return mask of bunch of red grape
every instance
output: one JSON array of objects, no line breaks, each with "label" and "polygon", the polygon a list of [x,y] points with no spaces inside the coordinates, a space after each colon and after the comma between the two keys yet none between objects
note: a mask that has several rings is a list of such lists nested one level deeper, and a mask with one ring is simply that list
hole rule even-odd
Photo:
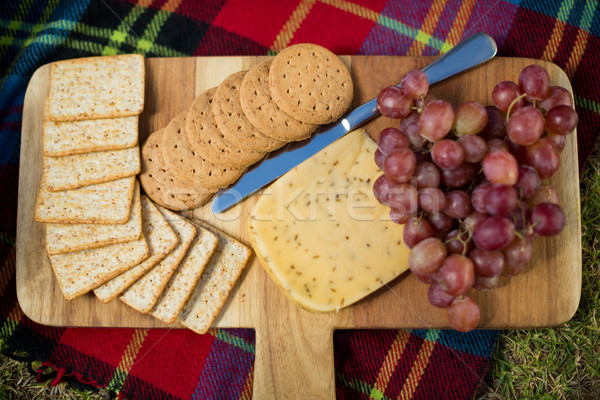
[{"label": "bunch of red grape", "polygon": [[552,177],[560,167],[560,153],[565,145],[565,137],[575,129],[578,119],[570,93],[562,87],[551,86],[548,72],[537,64],[522,69],[517,83],[509,81],[499,82],[492,91],[493,106],[485,107],[476,102],[467,102],[457,107],[430,94],[426,75],[420,71],[411,71],[402,78],[400,86],[387,87],[380,92],[377,102],[380,113],[390,118],[400,119],[399,129],[386,127],[380,134],[374,160],[385,173],[374,182],[373,190],[378,201],[390,207],[390,216],[396,223],[404,224],[403,236],[405,243],[411,250],[408,261],[410,269],[420,281],[430,285],[427,294],[432,306],[446,308],[449,325],[464,333],[475,328],[480,320],[479,305],[466,293],[471,289],[486,291],[496,286],[500,275],[511,276],[519,274],[532,257],[533,250],[532,241],[537,236],[554,236],[563,230],[565,219],[556,189],[541,180]]}]

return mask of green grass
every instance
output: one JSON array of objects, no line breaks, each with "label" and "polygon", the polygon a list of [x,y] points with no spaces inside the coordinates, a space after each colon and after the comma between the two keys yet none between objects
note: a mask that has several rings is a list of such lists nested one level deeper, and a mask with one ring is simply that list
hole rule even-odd
[{"label": "green grass", "polygon": [[568,323],[552,328],[508,331],[502,335],[494,355],[495,362],[487,378],[488,387],[483,385],[476,398],[491,399],[600,399],[600,203],[600,148],[597,148],[581,176],[581,205],[583,268],[581,301],[575,316]]},{"label": "green grass", "polygon": [[54,387],[50,386],[50,382],[40,383],[36,382],[35,376],[30,372],[24,363],[13,360],[0,353],[0,400],[19,400],[23,399],[32,400],[41,399],[80,400],[101,400],[108,399],[108,393],[104,391],[97,393],[89,391],[70,388],[64,382]]}]

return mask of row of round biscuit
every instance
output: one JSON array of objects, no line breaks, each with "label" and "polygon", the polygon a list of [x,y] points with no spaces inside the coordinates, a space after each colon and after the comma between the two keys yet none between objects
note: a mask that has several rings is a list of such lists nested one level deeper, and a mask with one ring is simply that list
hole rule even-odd
[{"label": "row of round biscuit", "polygon": [[313,44],[298,44],[286,48],[273,59],[257,64],[247,71],[241,71],[228,76],[218,87],[207,90],[196,98],[188,109],[174,117],[167,126],[151,134],[141,148],[142,167],[140,181],[147,195],[156,203],[176,211],[196,208],[208,202],[217,190],[226,187],[238,179],[249,166],[261,160],[268,152],[278,149],[289,142],[306,139],[321,125],[336,121],[349,109],[353,96],[353,86],[349,71],[341,60],[327,49]]}]

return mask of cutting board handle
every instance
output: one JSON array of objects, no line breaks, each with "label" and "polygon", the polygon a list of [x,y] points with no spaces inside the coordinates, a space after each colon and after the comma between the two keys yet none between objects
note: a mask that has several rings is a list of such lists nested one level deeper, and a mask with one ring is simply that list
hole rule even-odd
[{"label": "cutting board handle", "polygon": [[329,326],[325,326],[316,316],[300,309],[294,305],[289,305],[297,310],[289,310],[288,318],[273,320],[256,329],[256,358],[254,370],[254,376],[253,399],[335,399],[334,359],[333,346],[333,329]]}]

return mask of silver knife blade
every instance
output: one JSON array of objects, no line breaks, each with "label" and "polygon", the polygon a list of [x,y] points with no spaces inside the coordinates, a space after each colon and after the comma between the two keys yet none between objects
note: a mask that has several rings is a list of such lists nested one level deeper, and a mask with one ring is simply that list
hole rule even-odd
[{"label": "silver knife blade", "polygon": [[[211,204],[211,211],[216,214],[225,211],[261,188],[270,183],[351,131],[357,128],[379,114],[375,98],[358,107],[336,122],[321,128],[309,138],[305,140],[291,143],[279,150],[272,153],[261,162],[250,169],[232,186],[217,193]],[[422,70],[427,76],[430,85],[483,63],[494,57],[497,51],[496,43],[489,35],[482,33],[477,33],[457,45]]]}]

